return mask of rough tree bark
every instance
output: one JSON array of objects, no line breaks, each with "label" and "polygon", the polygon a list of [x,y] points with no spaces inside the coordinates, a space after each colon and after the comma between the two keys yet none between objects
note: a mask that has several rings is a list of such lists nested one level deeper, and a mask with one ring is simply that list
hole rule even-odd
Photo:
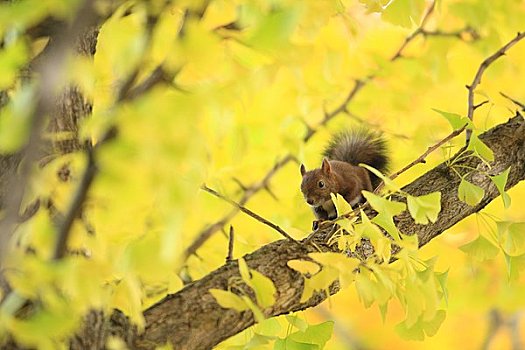
[{"label": "rough tree bark", "polygon": [[[208,349],[231,336],[254,324],[255,320],[251,311],[240,312],[220,307],[208,291],[211,288],[227,289],[229,279],[239,276],[237,261],[231,261],[203,278],[188,285],[180,291],[167,297],[144,312],[146,326],[144,332],[138,332],[125,315],[116,310],[106,317],[100,312],[93,312],[86,317],[84,326],[71,342],[71,349],[102,348],[108,335],[114,335],[122,338],[132,349],[152,349],[156,346],[170,341],[176,349]],[[406,211],[395,218],[396,226],[405,234],[417,234],[421,247],[464,218],[481,210],[500,194],[489,178],[481,172],[495,175],[511,167],[506,189],[513,187],[525,178],[525,120],[518,114],[511,119],[479,136],[494,152],[495,160],[489,167],[476,157],[467,157],[456,164],[480,170],[472,175],[468,180],[486,190],[484,197],[476,206],[470,206],[459,200],[457,195],[460,179],[444,162],[403,188],[408,193],[417,196],[436,191],[441,191],[441,212],[436,222],[428,225],[417,225]],[[288,240],[281,240],[269,244],[244,257],[249,267],[262,273],[273,281],[277,290],[275,305],[264,310],[265,316],[275,316],[309,308],[319,304],[328,297],[323,293],[317,293],[305,303],[300,303],[303,287],[303,276],[286,265],[289,260],[308,259],[307,253],[318,251],[311,243],[298,244]],[[327,246],[324,241],[329,229],[324,229],[313,234],[311,241],[324,251],[337,251],[336,247]],[[372,253],[372,248],[366,245],[360,249],[360,255],[366,257]],[[330,287],[331,294],[340,290],[337,282]]]}]

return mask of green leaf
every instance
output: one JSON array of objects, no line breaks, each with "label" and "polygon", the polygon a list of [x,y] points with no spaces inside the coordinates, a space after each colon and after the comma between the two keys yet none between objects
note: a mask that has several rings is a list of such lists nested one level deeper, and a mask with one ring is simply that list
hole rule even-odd
[{"label": "green leaf", "polygon": [[305,278],[304,283],[304,287],[302,296],[300,302],[305,302],[309,300],[312,296],[314,292],[328,289],[333,282],[339,278],[339,273],[337,269],[333,267],[329,266],[324,266],[320,272],[309,278]]},{"label": "green leaf", "polygon": [[458,195],[459,199],[469,205],[473,206],[479,203],[483,198],[485,193],[484,189],[476,185],[469,182],[463,178],[462,178],[461,182],[458,188]]},{"label": "green leaf", "polygon": [[525,222],[520,222],[514,223],[502,221],[503,222],[496,222],[498,231],[499,241],[501,245],[504,252],[510,256],[517,256],[525,254]]},{"label": "green leaf", "polygon": [[272,280],[255,270],[249,269],[244,259],[242,258],[238,260],[239,266],[239,271],[243,280],[246,284],[252,288],[255,293],[258,305],[261,307],[268,307],[274,304],[275,300],[274,294],[276,293],[276,290]]},{"label": "green leaf", "polygon": [[425,0],[392,0],[389,4],[387,8],[383,11],[382,18],[386,21],[403,27],[408,28],[412,27],[414,23],[418,22],[423,10],[425,6]]},{"label": "green leaf", "polygon": [[273,51],[278,49],[288,42],[289,37],[296,26],[298,18],[298,10],[293,8],[282,10],[276,10],[264,16],[250,38],[247,41],[247,45],[257,49]]},{"label": "green leaf", "polygon": [[433,318],[429,321],[425,321],[420,318],[417,322],[410,326],[407,325],[406,321],[402,322],[396,326],[396,330],[403,338],[411,340],[424,340],[425,336],[432,336],[436,334],[444,320],[446,316],[446,312],[443,310],[438,310]]},{"label": "green leaf", "polygon": [[248,305],[244,301],[241,297],[229,291],[218,289],[210,289],[209,292],[215,299],[220,306],[224,308],[230,308],[235,310],[239,312],[244,311],[249,309]]},{"label": "green leaf", "polygon": [[494,155],[492,150],[484,143],[480,140],[476,134],[472,133],[469,143],[468,147],[467,149],[472,151],[483,159],[489,162],[495,161],[494,160]]},{"label": "green leaf", "polygon": [[276,289],[274,284],[272,280],[259,272],[255,270],[251,270],[252,276],[251,282],[251,286],[255,293],[258,305],[264,308],[272,306],[275,302],[275,297]]},{"label": "green leaf", "polygon": [[287,262],[288,266],[304,275],[305,274],[310,274],[312,275],[316,273],[320,270],[320,266],[317,263],[309,261],[303,260],[291,260]]},{"label": "green leaf", "polygon": [[239,271],[241,276],[245,283],[246,283],[249,285],[250,285],[251,277],[248,266],[243,258],[239,258],[238,261]]},{"label": "green leaf", "polygon": [[284,339],[279,339],[275,342],[273,350],[318,350],[320,349],[318,345],[298,342],[288,337]]},{"label": "green leaf", "polygon": [[405,203],[398,202],[389,200],[381,197],[371,192],[366,191],[362,191],[363,195],[374,209],[379,213],[383,213],[389,216],[393,216],[397,215],[407,209]]},{"label": "green leaf", "polygon": [[509,172],[510,174],[510,167],[506,169],[506,170],[499,174],[495,176],[491,176],[490,178],[493,182],[497,188],[502,197],[503,203],[505,208],[509,207],[511,203],[511,199],[509,195],[505,192],[505,187],[507,183]]},{"label": "green leaf", "polygon": [[334,321],[328,321],[323,323],[315,325],[310,325],[304,332],[300,331],[291,334],[288,338],[300,343],[309,344],[313,344],[317,346],[317,349],[323,349],[326,343],[331,337],[333,332]]},{"label": "green leaf", "polygon": [[504,252],[505,259],[507,267],[507,271],[509,279],[509,280],[514,281],[518,279],[523,271],[525,271],[525,254],[517,256],[510,256]]},{"label": "green leaf", "polygon": [[266,319],[262,322],[254,326],[254,333],[264,336],[269,337],[273,337],[280,332],[282,328],[279,322],[276,318],[270,318]]},{"label": "green leaf", "polygon": [[[276,338],[275,336],[268,336],[255,333],[252,337],[241,349],[257,349],[262,347],[260,346],[266,345]],[[263,323],[267,321],[269,320],[264,320]]]},{"label": "green leaf", "polygon": [[440,286],[441,291],[446,304],[448,305],[448,290],[446,286],[447,281],[448,277],[448,270],[442,273],[437,273],[435,274],[436,278],[437,279]]},{"label": "green leaf", "polygon": [[366,164],[362,163],[358,165],[362,167],[363,167],[374,174],[384,182],[386,188],[397,192],[401,191],[401,188],[397,185],[387,176],[383,174],[378,170]]},{"label": "green leaf", "polygon": [[291,325],[297,328],[302,331],[305,331],[308,327],[308,323],[302,318],[298,316],[299,315],[295,313],[295,314],[285,316],[287,320],[290,324]]},{"label": "green leaf", "polygon": [[384,8],[383,8],[387,3],[388,5],[389,0],[359,0],[360,3],[364,4],[367,9],[367,13],[380,12],[382,12]]},{"label": "green leaf", "polygon": [[400,232],[399,231],[395,225],[393,221],[393,217],[383,213],[380,213],[372,219],[372,223],[373,222],[381,227],[387,231],[396,241],[397,242],[401,240]]},{"label": "green leaf", "polygon": [[483,236],[479,235],[475,240],[464,245],[459,248],[463,251],[468,254],[477,260],[482,261],[495,258],[494,257],[498,254],[499,250],[497,247],[485,238]]},{"label": "green leaf", "polygon": [[309,256],[323,265],[323,268],[329,267],[338,270],[338,276],[341,286],[341,288],[345,288],[355,281],[355,277],[354,270],[359,266],[360,260],[355,258],[349,257],[343,254],[331,252],[324,252],[320,253],[310,253]]},{"label": "green leaf", "polygon": [[338,194],[330,193],[333,202],[336,208],[338,216],[339,215],[340,215],[351,212],[353,210],[351,206],[342,196]]},{"label": "green leaf", "polygon": [[428,224],[429,221],[433,223],[436,222],[439,213],[441,209],[441,192],[435,192],[429,194],[417,197],[412,196],[408,195],[407,200],[408,208],[411,215],[414,219],[416,223],[421,224]]},{"label": "green leaf", "polygon": [[250,297],[244,295],[241,297],[244,302],[252,312],[256,321],[259,323],[263,322],[265,319],[265,317],[261,310],[250,298]]},{"label": "green leaf", "polygon": [[454,113],[447,112],[436,109],[433,108],[432,110],[438,113],[444,117],[449,122],[453,129],[453,130],[457,130],[461,128],[465,125],[467,124],[471,127],[472,123],[467,117],[464,117],[458,114]]}]

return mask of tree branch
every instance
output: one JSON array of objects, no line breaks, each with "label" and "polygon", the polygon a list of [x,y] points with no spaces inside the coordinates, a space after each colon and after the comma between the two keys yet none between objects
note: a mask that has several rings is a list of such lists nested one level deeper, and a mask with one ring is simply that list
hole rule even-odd
[{"label": "tree branch", "polygon": [[[241,211],[245,213],[250,216],[256,220],[273,229],[279,233],[284,237],[289,240],[296,242],[292,237],[281,228],[273,223],[264,218],[236,202],[222,195],[216,191],[210,188],[205,185],[201,185],[201,189],[223,200],[236,207]],[[230,234],[232,231],[230,229]]]},{"label": "tree branch", "polygon": [[[178,292],[165,298],[144,312],[146,324],[144,332],[140,333],[120,311],[113,312],[106,328],[99,326],[101,333],[120,336],[131,348],[142,349],[152,349],[156,345],[171,342],[175,349],[209,349],[223,340],[254,324],[255,320],[251,311],[240,312],[220,307],[208,291],[211,288],[227,289],[230,280],[239,276],[237,261],[231,261],[201,279],[190,284]],[[457,192],[461,179],[444,162],[403,188],[405,192],[417,196],[437,191],[441,192],[441,210],[437,222],[426,225],[417,225],[406,211],[395,218],[395,224],[400,231],[408,235],[417,234],[421,247],[464,218],[483,209],[486,205],[499,196],[499,192],[485,172],[495,175],[510,167],[510,171],[506,189],[510,188],[525,179],[525,122],[522,116],[518,114],[507,122],[499,125],[481,135],[480,139],[494,152],[495,159],[490,168],[477,157],[464,157],[455,164],[480,170],[468,180],[485,189],[484,198],[476,206],[470,206],[458,199]],[[300,302],[303,289],[303,277],[296,271],[287,266],[288,260],[301,259],[308,259],[308,253],[320,250],[325,251],[337,251],[336,247],[326,245],[325,239],[330,229],[316,231],[313,235],[312,242],[300,245],[288,240],[280,240],[264,246],[244,258],[250,268],[258,271],[271,279],[276,286],[275,304],[263,310],[266,316],[275,316],[305,309],[317,305],[327,298],[326,293],[317,293],[304,303]],[[92,334],[94,325],[87,322],[84,328],[74,339],[86,339],[85,334]],[[359,255],[366,257],[373,255],[373,248],[364,243],[360,250]],[[340,288],[337,282],[330,287],[330,294],[336,293]],[[72,343],[72,349],[81,349]],[[88,346],[85,341],[81,346]],[[461,154],[462,150],[452,158]]]},{"label": "tree branch", "polygon": [[[502,56],[513,46],[525,37],[525,32],[520,33],[518,32],[516,36],[506,44],[495,52],[495,53],[488,57],[481,63],[471,84],[467,85],[468,93],[468,102],[467,117],[471,120],[473,120],[474,112],[477,107],[474,103],[474,96],[475,90],[480,83],[481,83],[481,79],[484,72],[492,63]],[[467,130],[467,140],[471,139],[470,138],[471,130]]]}]

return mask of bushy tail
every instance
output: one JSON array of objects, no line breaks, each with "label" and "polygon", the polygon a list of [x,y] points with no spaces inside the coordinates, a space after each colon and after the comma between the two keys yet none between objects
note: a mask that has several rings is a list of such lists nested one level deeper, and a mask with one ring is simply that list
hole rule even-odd
[{"label": "bushy tail", "polygon": [[[344,131],[334,136],[325,150],[323,155],[329,159],[343,161],[355,165],[363,163],[371,166],[383,173],[387,172],[389,164],[386,142],[381,133],[362,128],[354,130]],[[370,172],[371,181],[374,188],[379,185],[380,179]]]}]

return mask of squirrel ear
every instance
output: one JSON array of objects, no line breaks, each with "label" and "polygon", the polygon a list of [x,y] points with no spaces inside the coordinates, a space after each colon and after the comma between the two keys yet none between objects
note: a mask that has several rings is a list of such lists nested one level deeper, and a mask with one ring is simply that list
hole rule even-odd
[{"label": "squirrel ear", "polygon": [[331,171],[331,166],[327,158],[324,158],[322,164],[321,168],[324,173],[329,174]]},{"label": "squirrel ear", "polygon": [[304,164],[301,164],[300,169],[301,174],[303,177],[306,172],[306,170]]}]

